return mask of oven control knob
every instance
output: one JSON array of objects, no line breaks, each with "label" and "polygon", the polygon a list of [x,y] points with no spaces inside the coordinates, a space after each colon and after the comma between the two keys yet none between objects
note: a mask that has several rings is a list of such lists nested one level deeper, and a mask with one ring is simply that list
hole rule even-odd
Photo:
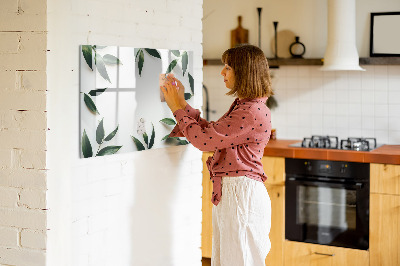
[{"label": "oven control knob", "polygon": [[311,162],[305,162],[305,166],[307,171],[311,171],[312,169]]},{"label": "oven control knob", "polygon": [[341,174],[344,174],[345,173],[347,168],[347,164],[342,164],[340,171]]}]

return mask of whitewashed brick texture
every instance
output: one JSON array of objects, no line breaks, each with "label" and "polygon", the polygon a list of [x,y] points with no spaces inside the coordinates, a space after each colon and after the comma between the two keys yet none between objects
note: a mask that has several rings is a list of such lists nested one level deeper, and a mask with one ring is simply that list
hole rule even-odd
[{"label": "whitewashed brick texture", "polygon": [[0,227],[0,247],[18,247],[19,241],[19,230],[15,228]]},{"label": "whitewashed brick texture", "polygon": [[42,250],[46,249],[46,231],[34,230],[23,229],[21,232],[21,246],[23,247],[37,249],[42,249]]},{"label": "whitewashed brick texture", "polygon": [[47,44],[46,21],[47,0],[28,1],[2,0],[0,4],[0,137],[0,265],[45,265],[46,251],[46,186],[46,132],[47,128],[46,113],[46,50]]},{"label": "whitewashed brick texture", "polygon": [[[201,187],[202,175],[201,152],[190,145],[184,146],[84,159],[69,156],[66,168],[59,167],[60,171],[55,173],[53,165],[49,162],[49,191],[60,190],[61,198],[70,209],[71,216],[50,206],[49,216],[60,222],[49,225],[48,247],[55,247],[60,254],[69,253],[71,257],[56,257],[51,251],[47,255],[53,265],[67,266],[72,265],[95,266],[112,265],[161,265],[172,266],[201,265]],[[48,36],[49,44],[47,81],[49,92],[48,104],[56,110],[48,114],[48,128],[49,152],[62,160],[66,154],[78,155],[78,118],[79,102],[76,94],[79,89],[78,76],[79,71],[78,46],[84,44],[93,44],[117,46],[146,47],[160,49],[179,49],[193,51],[193,77],[195,81],[195,95],[193,107],[198,108],[202,105],[202,20],[203,13],[202,0],[150,0],[144,1],[112,0],[76,1],[48,1]],[[64,230],[66,247],[57,246],[59,240],[63,237]],[[58,186],[63,181],[70,190],[62,191]],[[62,138],[67,143],[73,143],[72,147],[57,141]],[[73,115],[65,113],[66,109],[74,110]],[[59,126],[59,119],[66,122]],[[59,66],[60,58],[65,63]],[[57,123],[56,133],[52,128]],[[53,201],[48,199],[50,205]]]}]

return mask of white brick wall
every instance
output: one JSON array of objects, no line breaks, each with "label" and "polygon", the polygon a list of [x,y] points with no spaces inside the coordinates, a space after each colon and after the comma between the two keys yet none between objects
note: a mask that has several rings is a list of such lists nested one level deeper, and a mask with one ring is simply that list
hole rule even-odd
[{"label": "white brick wall", "polygon": [[[134,263],[153,265],[200,265],[201,177],[201,153],[189,147],[178,147],[162,152],[126,155],[121,157],[87,160],[78,159],[77,145],[79,138],[70,131],[77,132],[79,106],[77,101],[78,77],[78,48],[80,44],[91,43],[191,50],[195,51],[195,89],[197,93],[196,105],[201,106],[202,56],[202,0],[104,1],[26,1],[4,0],[0,6],[0,116],[0,265],[44,265],[47,257],[47,265],[130,265]],[[153,235],[153,229],[147,227],[148,217],[152,219],[158,233]],[[165,158],[169,158],[158,168],[150,168]],[[147,257],[152,257],[153,263],[144,262]],[[47,114],[51,114],[51,120],[47,122]],[[153,197],[147,197],[153,188]],[[152,252],[154,246],[161,252]],[[46,102],[47,90],[51,94]],[[47,219],[51,230],[47,232]],[[191,215],[187,210],[190,203]],[[138,165],[144,168],[138,172]],[[51,179],[48,185],[48,172]],[[178,218],[184,214],[185,219]]]},{"label": "white brick wall", "polygon": [[21,246],[28,248],[37,249],[42,249],[42,250],[46,249],[46,236],[45,231],[23,229],[21,232]]},{"label": "white brick wall", "polygon": [[19,230],[15,228],[12,228],[0,227],[0,247],[12,247],[17,248],[19,244]]},{"label": "white brick wall", "polygon": [[46,129],[46,42],[47,38],[46,29],[46,1],[23,1],[5,0],[0,3],[0,131],[0,265],[45,265],[47,212],[46,211]]},{"label": "white brick wall", "polygon": [[184,146],[94,158],[79,159],[79,45],[87,44],[193,50],[194,54],[195,107],[201,106],[202,60],[202,0],[56,0],[48,2],[48,59],[47,71],[48,97],[47,101],[48,111],[47,154],[48,182],[48,220],[47,265],[67,266],[74,265],[116,265],[120,266],[141,265],[201,265],[201,153],[192,147]]}]

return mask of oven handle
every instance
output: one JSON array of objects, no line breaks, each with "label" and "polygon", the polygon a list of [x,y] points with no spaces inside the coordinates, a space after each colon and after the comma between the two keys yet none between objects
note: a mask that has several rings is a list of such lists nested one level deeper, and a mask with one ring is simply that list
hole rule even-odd
[{"label": "oven handle", "polygon": [[321,184],[330,185],[328,184],[339,185],[344,186],[349,188],[360,189],[363,187],[363,183],[361,182],[352,183],[342,182],[323,181],[319,180],[313,181],[305,180],[301,178],[292,177],[288,177],[287,180],[288,181],[292,181],[306,185],[316,185]]}]

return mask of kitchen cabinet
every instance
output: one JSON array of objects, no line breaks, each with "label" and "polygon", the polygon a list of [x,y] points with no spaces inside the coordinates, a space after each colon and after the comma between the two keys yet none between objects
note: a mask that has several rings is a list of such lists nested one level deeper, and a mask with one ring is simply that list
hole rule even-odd
[{"label": "kitchen cabinet", "polygon": [[284,265],[287,266],[336,266],[340,265],[363,266],[369,265],[369,255],[368,251],[345,248],[339,247],[320,245],[305,243],[290,241],[285,240],[284,249],[285,256]]},{"label": "kitchen cabinet", "polygon": [[[266,265],[283,265],[283,261],[284,225],[284,182],[285,178],[284,171],[285,166],[284,165],[285,161],[283,157],[263,157],[262,162],[265,172],[268,178],[265,184],[266,187],[271,200],[272,210],[272,216],[270,238],[272,246],[270,251],[266,259]],[[211,201],[212,189],[212,184],[210,181],[210,176],[206,164],[207,158],[213,154],[210,152],[204,152],[202,157],[203,163],[203,179],[202,210],[203,215],[202,220],[202,257],[211,258],[212,252],[212,205]]]},{"label": "kitchen cabinet", "polygon": [[271,201],[271,228],[269,236],[271,243],[271,249],[268,254],[266,258],[266,266],[270,266],[283,265],[284,236],[285,234],[284,220],[285,216],[284,209],[285,211],[285,201],[284,203],[285,195],[285,190],[284,186],[274,185],[265,184]]},{"label": "kitchen cabinet", "polygon": [[266,266],[283,265],[283,258],[285,226],[285,186],[284,188],[285,180],[285,158],[281,157],[270,157],[264,156],[262,159],[263,168],[268,178],[264,183],[267,189],[271,202],[271,228],[269,236],[271,243],[271,249],[266,258]]},{"label": "kitchen cabinet", "polygon": [[[271,200],[272,208],[272,216],[270,238],[272,246],[266,260],[266,265],[283,265],[287,266],[294,265],[344,265],[369,265],[373,266],[400,265],[400,213],[400,165],[370,163],[370,246],[369,251],[297,242],[285,240],[285,157],[263,156],[262,162],[268,178],[265,183]],[[208,170],[205,163],[208,157],[213,154],[206,151],[203,155],[203,203],[202,210],[203,214],[202,229],[202,257],[211,258],[212,250],[212,205],[211,201],[212,187]]]},{"label": "kitchen cabinet", "polygon": [[370,164],[371,173],[370,175],[371,183],[370,206],[370,254],[371,266],[380,265],[378,266],[400,265],[400,183],[400,165],[380,164]]},{"label": "kitchen cabinet", "polygon": [[265,182],[266,185],[284,185],[285,183],[285,158],[281,157],[264,156],[261,161],[262,162],[264,171],[268,178]]},{"label": "kitchen cabinet", "polygon": [[400,235],[400,196],[394,195],[377,194],[373,193],[370,199],[370,244],[371,266],[383,266],[400,265],[400,241],[399,243]]},{"label": "kitchen cabinet", "polygon": [[396,195],[400,195],[400,165],[382,164],[378,164],[370,163],[370,189],[371,193],[376,193]]},{"label": "kitchen cabinet", "polygon": [[210,175],[206,163],[208,157],[214,154],[211,152],[204,152],[202,156],[203,166],[203,179],[202,184],[203,188],[202,197],[202,233],[201,237],[202,247],[202,257],[211,258],[212,252],[212,207],[213,205],[211,201],[212,191],[212,183],[210,180]]}]

